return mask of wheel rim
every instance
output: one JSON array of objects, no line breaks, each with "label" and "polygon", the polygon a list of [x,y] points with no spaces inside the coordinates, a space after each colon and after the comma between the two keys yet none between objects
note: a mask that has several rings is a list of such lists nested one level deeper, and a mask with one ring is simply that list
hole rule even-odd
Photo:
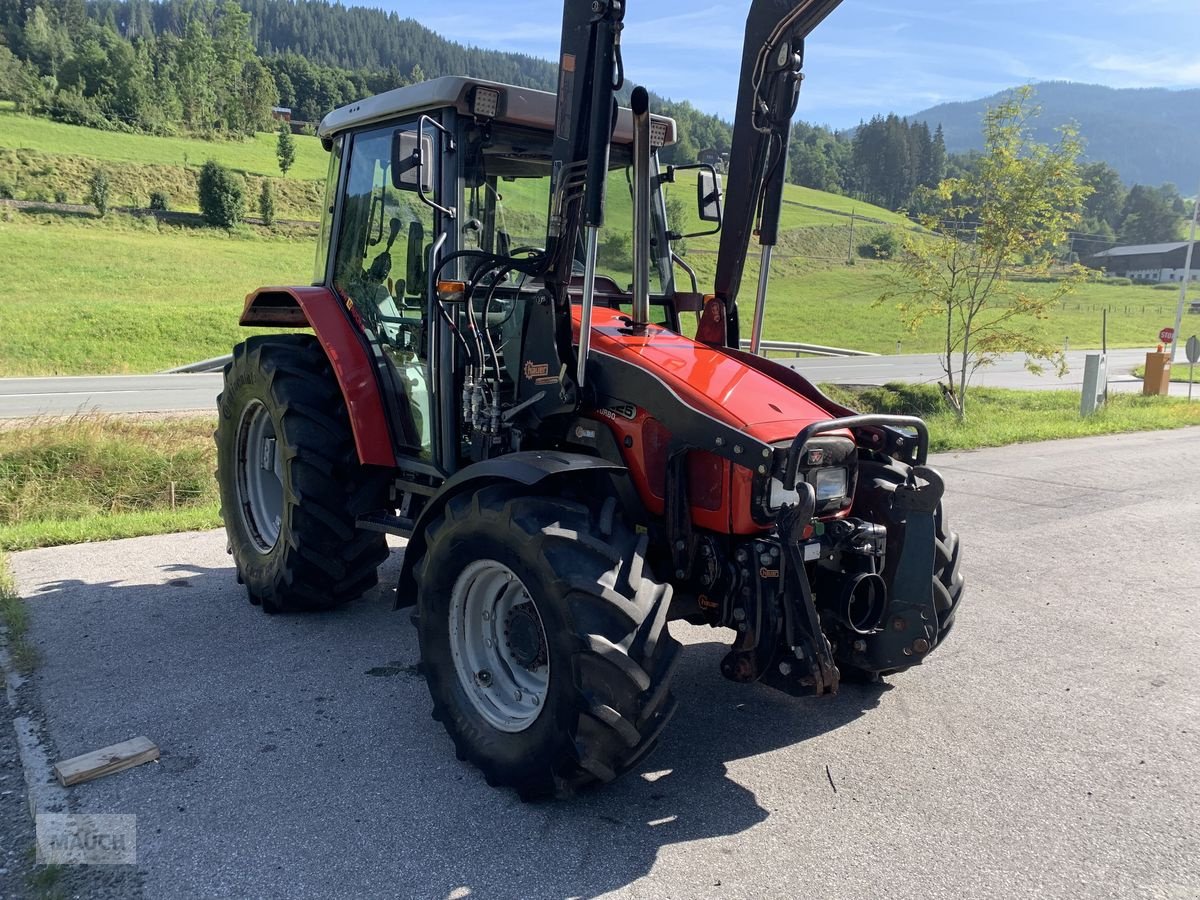
[{"label": "wheel rim", "polygon": [[237,451],[237,485],[239,505],[244,523],[256,550],[262,554],[269,553],[279,541],[283,509],[283,486],[280,474],[281,465],[279,444],[271,415],[262,401],[253,400],[244,409],[238,428]]},{"label": "wheel rim", "polygon": [[536,604],[520,579],[504,565],[492,560],[478,560],[468,565],[457,579],[452,590],[449,614],[450,647],[457,675],[465,693],[475,710],[493,727],[503,732],[518,733],[530,727],[544,708],[549,687],[550,663],[544,628]]}]

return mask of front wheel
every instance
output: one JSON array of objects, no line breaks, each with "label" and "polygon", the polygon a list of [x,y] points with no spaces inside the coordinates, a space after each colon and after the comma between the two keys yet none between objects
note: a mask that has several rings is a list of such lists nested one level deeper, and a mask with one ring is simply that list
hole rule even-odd
[{"label": "front wheel", "polygon": [[480,767],[490,785],[514,787],[524,799],[535,799],[566,793],[590,783],[610,781],[637,763],[652,747],[675,706],[669,687],[678,646],[665,627],[672,589],[654,578],[645,560],[646,542],[618,520],[613,502],[599,511],[569,500],[521,494],[518,488],[500,485],[450,499],[441,517],[429,526],[426,554],[414,568],[419,585],[416,616],[423,669],[434,704],[433,714],[446,728],[460,757]]}]

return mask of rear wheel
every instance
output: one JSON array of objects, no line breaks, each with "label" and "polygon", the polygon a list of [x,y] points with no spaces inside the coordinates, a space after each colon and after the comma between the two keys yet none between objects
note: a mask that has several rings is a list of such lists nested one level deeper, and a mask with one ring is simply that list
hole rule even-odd
[{"label": "rear wheel", "polygon": [[426,555],[415,566],[418,585],[417,623],[422,663],[438,719],[452,738],[458,757],[478,765],[490,785],[514,787],[526,800],[562,794],[593,782],[608,782],[634,765],[651,749],[675,706],[669,687],[678,647],[665,628],[671,589],[654,578],[645,560],[646,540],[622,524],[612,502],[598,511],[571,500],[522,495],[517,487],[496,485],[450,499],[442,516],[429,526]]},{"label": "rear wheel", "polygon": [[270,613],[329,609],[353,599],[377,583],[377,567],[388,555],[384,535],[356,529],[357,515],[387,506],[387,473],[359,466],[342,394],[322,348],[310,335],[268,335],[252,338],[234,348],[233,360],[225,371],[223,392],[218,399],[219,420],[215,435],[222,514],[240,582],[244,583],[251,601]]}]

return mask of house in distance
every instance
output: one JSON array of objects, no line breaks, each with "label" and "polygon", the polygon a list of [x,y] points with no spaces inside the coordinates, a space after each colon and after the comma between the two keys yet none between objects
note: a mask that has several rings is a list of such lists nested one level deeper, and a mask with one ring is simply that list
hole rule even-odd
[{"label": "house in distance", "polygon": [[[1143,245],[1119,246],[1094,254],[1088,261],[1088,266],[1105,269],[1108,276],[1126,277],[1138,282],[1161,283],[1182,282],[1184,278],[1188,241],[1173,242]],[[1200,253],[1193,249],[1190,281],[1200,281]]]}]

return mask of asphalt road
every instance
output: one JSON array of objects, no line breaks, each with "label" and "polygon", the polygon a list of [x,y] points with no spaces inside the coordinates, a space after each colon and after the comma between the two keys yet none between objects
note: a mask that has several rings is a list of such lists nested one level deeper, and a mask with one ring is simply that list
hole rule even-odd
[{"label": "asphalt road", "polygon": [[[221,387],[221,374],[23,378],[0,379],[0,419],[69,414],[94,410],[119,413],[146,413],[212,410]],[[782,360],[817,381],[850,384],[882,384],[892,380],[933,383],[943,377],[935,355],[899,356]],[[1077,389],[1081,388],[1085,351],[1073,351],[1067,355],[1071,371],[1062,380],[1051,374],[1036,377],[1025,369],[1023,356],[1011,355],[976,373],[973,384],[1028,389]],[[1110,388],[1122,391],[1140,391],[1142,383],[1131,375],[1133,367],[1144,362],[1146,350],[1110,350]],[[1186,395],[1186,384],[1172,384],[1171,394]]]},{"label": "asphalt road", "polygon": [[966,541],[968,591],[955,631],[924,667],[893,677],[886,688],[846,686],[834,700],[796,700],[764,688],[728,684],[717,672],[726,632],[672,624],[686,648],[676,684],[680,707],[659,748],[635,775],[570,801],[526,806],[455,758],[418,675],[415,631],[382,590],[340,612],[306,617],[269,617],[247,604],[233,577],[221,532],[170,536],[16,553],[11,564],[32,613],[32,637],[44,660],[30,683],[52,760],[144,734],[162,747],[162,761],[69,789],[76,811],[137,814],[140,870],[146,897],[758,897],[1190,897],[1200,895],[1200,671],[1200,598],[1200,441],[1194,429],[940,455],[935,461],[946,476],[948,513]]},{"label": "asphalt road", "polygon": [[48,415],[56,416],[95,411],[115,413],[145,413],[215,409],[215,399],[222,387],[221,373],[197,374],[118,376],[85,376],[0,379],[0,418],[25,418]]},{"label": "asphalt road", "polygon": [[[935,383],[946,379],[936,355],[898,355],[875,357],[805,359],[786,362],[812,380],[845,384],[883,384],[890,381]],[[1061,379],[1048,368],[1041,376],[1027,371],[1024,354],[1011,354],[1002,357],[993,365],[979,369],[972,378],[972,385],[1031,390],[1082,390],[1085,356],[1091,351],[1071,351],[1066,354],[1069,370]],[[1109,386],[1112,391],[1142,391],[1142,380],[1133,377],[1132,370],[1145,362],[1146,349],[1122,349],[1108,351]],[[1186,396],[1187,384],[1171,384],[1171,394]],[[1181,349],[1176,367],[1186,368],[1187,364]]]}]

